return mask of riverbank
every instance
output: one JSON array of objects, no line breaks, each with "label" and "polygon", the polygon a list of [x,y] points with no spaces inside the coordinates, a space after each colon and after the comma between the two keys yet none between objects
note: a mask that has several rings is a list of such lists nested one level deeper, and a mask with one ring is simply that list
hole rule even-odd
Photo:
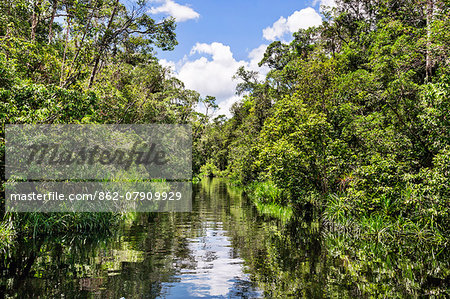
[{"label": "riverbank", "polygon": [[[237,187],[227,179],[205,178],[193,185],[192,213],[128,213],[110,235],[87,231],[74,235],[66,234],[49,236],[39,235],[34,238],[22,238],[7,258],[3,259],[0,290],[11,297],[86,297],[95,296],[120,298],[147,296],[151,298],[227,297],[275,298],[284,297],[303,298],[331,297],[338,298],[364,298],[445,297],[448,293],[449,253],[434,245],[405,238],[394,240],[367,238],[349,231],[328,227],[321,217],[305,217],[297,211],[290,219],[281,221],[275,217],[261,214],[252,203],[248,188]],[[267,184],[259,190],[269,190],[276,203],[279,199],[276,192]]]},{"label": "riverbank", "polygon": [[405,210],[401,213],[396,212],[399,208],[397,203],[382,199],[381,209],[377,210],[358,210],[352,202],[344,195],[331,194],[308,196],[310,197],[296,201],[300,203],[295,205],[292,200],[289,200],[285,191],[278,187],[272,181],[265,181],[263,182],[254,182],[244,187],[246,191],[259,211],[264,214],[283,220],[289,219],[295,215],[300,215],[302,211],[309,209],[316,209],[319,213],[324,225],[333,231],[350,232],[360,236],[364,235],[368,237],[374,238],[379,241],[394,238],[408,237],[433,243],[433,244],[447,246],[450,241],[449,236],[439,223],[425,222],[412,214],[408,215]]},{"label": "riverbank", "polygon": [[[441,296],[445,294],[450,295],[448,286],[450,274],[449,236],[444,234],[438,226],[424,225],[414,219],[390,214],[391,209],[386,204],[386,209],[379,211],[367,211],[356,216],[350,216],[351,205],[344,196],[333,194],[324,195],[321,202],[316,195],[306,201],[307,205],[297,206],[292,206],[287,200],[282,198],[284,192],[271,182],[255,182],[245,187],[246,191],[259,212],[283,222],[299,222],[305,221],[305,209],[314,209],[307,215],[314,215],[313,219],[307,220],[315,224],[324,237],[324,243],[330,255],[342,261],[341,266],[349,276],[349,283],[358,285],[360,291],[359,296],[391,297],[418,296],[427,284],[432,284],[431,289],[424,293],[428,296]],[[369,273],[378,277],[375,282],[369,283],[367,275],[361,272]],[[402,287],[405,293],[396,291],[392,284],[397,284]],[[417,279],[424,275],[428,276],[425,280]],[[376,275],[376,269],[384,269]],[[280,211],[289,211],[288,216]]]},{"label": "riverbank", "polygon": [[91,213],[87,212],[71,213],[20,213],[6,212],[0,222],[0,253],[6,254],[24,238],[31,239],[45,237],[97,233],[107,234],[113,230],[124,216],[117,213]]}]

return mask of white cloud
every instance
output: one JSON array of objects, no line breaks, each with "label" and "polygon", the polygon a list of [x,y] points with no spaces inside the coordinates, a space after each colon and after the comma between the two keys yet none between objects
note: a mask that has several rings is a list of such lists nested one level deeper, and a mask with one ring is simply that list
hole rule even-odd
[{"label": "white cloud", "polygon": [[320,5],[323,6],[336,7],[336,3],[335,0],[321,0]]},{"label": "white cloud", "polygon": [[238,68],[246,64],[244,61],[236,61],[233,57],[230,47],[217,42],[211,44],[197,43],[191,50],[190,55],[197,54],[206,54],[211,55],[212,60],[204,56],[192,61],[188,60],[178,69],[178,78],[185,83],[187,88],[196,90],[203,96],[209,95],[214,96],[219,99],[224,99],[234,94],[236,83],[232,78]]},{"label": "white cloud", "polygon": [[[206,222],[201,228],[204,233],[201,237],[193,238],[189,238],[189,257],[183,259],[177,260],[177,265],[186,265],[186,268],[181,270],[182,275],[177,283],[176,290],[185,297],[229,297],[236,285],[236,281],[250,281],[250,275],[244,272],[244,260],[238,257],[233,257],[233,250],[231,244],[231,239],[223,228],[223,223]],[[170,292],[170,284],[163,283],[163,288]],[[191,271],[189,266],[194,264],[198,271]]]},{"label": "white cloud", "polygon": [[278,37],[280,37],[284,35],[288,30],[287,25],[286,26],[287,21],[284,17],[280,17],[280,19],[278,20],[270,27],[263,29],[263,37],[267,40],[274,40]]},{"label": "white cloud", "polygon": [[175,63],[171,61],[167,61],[166,59],[160,59],[159,61],[160,65],[164,66],[162,67],[166,67],[170,69],[172,70],[170,71],[175,71],[176,67]]},{"label": "white cloud", "polygon": [[[204,97],[208,95],[216,97],[219,108],[215,115],[225,114],[224,115],[231,116],[229,109],[240,98],[234,94],[238,81],[231,79],[239,67],[243,66],[247,69],[259,72],[261,80],[268,71],[268,67],[258,67],[258,62],[262,59],[267,45],[262,45],[249,52],[248,56],[248,60],[236,60],[229,46],[223,44],[218,42],[214,42],[210,44],[202,43],[198,43],[190,50],[190,55],[177,62],[168,61],[164,59],[160,60],[161,65],[171,67],[175,72],[176,77],[185,83],[186,88],[196,90]],[[204,113],[204,107],[200,106],[197,110]],[[192,59],[192,55],[201,55],[196,59]]]},{"label": "white cloud", "polygon": [[238,102],[239,101],[241,97],[236,95],[230,96],[232,97],[227,98],[219,103],[219,108],[215,114],[216,115],[225,115],[228,117],[232,116],[231,115],[230,109],[234,103]]},{"label": "white cloud", "polygon": [[175,2],[171,0],[166,0],[162,6],[156,7],[152,7],[149,11],[149,13],[154,14],[159,14],[161,13],[169,15],[175,18],[179,22],[186,21],[192,19],[197,19],[201,16],[197,12],[190,7],[186,5],[182,5]]},{"label": "white cloud", "polygon": [[[322,18],[313,8],[309,7],[298,11],[296,11],[286,19],[282,16],[271,26],[263,29],[263,37],[267,40],[273,41],[278,38],[282,38],[287,33],[291,34],[301,29],[307,29],[307,28],[320,25],[322,22]],[[322,0],[325,1],[334,1],[332,0]]]},{"label": "white cloud", "polygon": [[213,62],[214,61],[219,62],[223,64],[228,64],[232,61],[234,61],[233,55],[231,51],[230,47],[217,42],[213,42],[212,44],[200,43],[196,43],[196,45],[191,49],[190,54],[191,55],[198,53],[199,54],[208,54],[212,55]]},{"label": "white cloud", "polygon": [[319,2],[321,7],[323,6],[330,7],[336,7],[337,5],[335,0],[314,0],[313,2],[313,6],[317,5]]}]

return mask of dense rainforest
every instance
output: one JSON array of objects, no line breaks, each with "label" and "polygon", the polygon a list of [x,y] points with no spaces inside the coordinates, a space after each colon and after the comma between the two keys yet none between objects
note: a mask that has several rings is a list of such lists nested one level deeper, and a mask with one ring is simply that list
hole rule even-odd
[{"label": "dense rainforest", "polygon": [[[185,88],[169,69],[159,65],[156,50],[170,50],[177,45],[175,19],[169,18],[158,23],[147,15],[145,1],[123,2],[116,0],[0,0],[0,141],[3,171],[5,147],[5,124],[55,124],[68,123],[137,124],[152,123],[191,124],[193,134],[193,172],[201,177],[227,177],[234,184],[243,186],[260,210],[276,216],[289,214],[317,219],[326,232],[356,236],[365,242],[395,243],[394,247],[371,248],[364,258],[366,268],[375,257],[394,251],[429,250],[434,254],[423,263],[433,264],[437,255],[442,265],[432,272],[442,290],[449,279],[448,263],[450,224],[450,0],[339,0],[335,8],[324,10],[322,26],[298,30],[291,42],[275,41],[269,45],[259,65],[271,68],[265,78],[253,71],[241,68],[236,71],[237,93],[242,98],[231,107],[232,118],[210,114],[218,107],[213,96],[201,97],[199,93]],[[53,234],[70,231],[83,232],[109,228],[120,216],[109,213],[42,214],[36,213],[6,213],[2,210],[0,226],[0,251],[7,253],[19,237]],[[205,105],[207,113],[198,113],[197,105]],[[432,271],[419,267],[419,271]]]},{"label": "dense rainforest", "polygon": [[[197,132],[208,122],[209,115],[196,112],[195,107],[201,103],[207,107],[216,107],[213,97],[202,98],[196,91],[186,89],[183,83],[172,75],[170,70],[161,66],[156,57],[156,50],[170,50],[177,45],[174,18],[168,18],[158,23],[146,14],[147,8],[145,1],[138,1],[132,5],[126,5],[119,1],[0,1],[0,93],[2,182],[4,182],[5,124],[64,124],[68,123],[89,124],[141,124],[146,123],[191,124]],[[27,213],[23,214],[5,213],[2,202],[2,215],[4,219],[0,226],[0,248],[7,248],[19,234],[51,234],[70,230],[90,231],[100,228],[106,228],[118,217],[107,213],[84,213],[69,214],[64,217],[58,214]]]},{"label": "dense rainforest", "polygon": [[276,41],[269,45],[260,64],[271,68],[263,81],[255,73],[241,68],[236,75],[240,82],[236,92],[244,97],[232,107],[233,118],[226,120],[219,118],[210,123],[199,141],[203,172],[208,175],[228,175],[243,185],[253,184],[253,189],[260,201],[301,209],[313,206],[320,207],[327,222],[344,227],[374,226],[380,221],[387,230],[413,231],[422,237],[433,237],[438,242],[447,243],[450,230],[450,187],[449,183],[450,147],[449,97],[450,93],[450,3],[445,1],[340,1],[338,7],[329,12],[322,26],[298,31],[290,43]]},{"label": "dense rainforest", "polygon": [[[270,67],[270,71],[263,80],[254,72],[240,68],[235,77],[240,80],[236,92],[243,98],[231,108],[233,118],[226,120],[220,117],[209,123],[205,132],[198,141],[203,174],[211,176],[230,176],[236,183],[246,186],[259,211],[280,218],[291,217],[292,213],[309,217],[318,218],[326,235],[331,236],[327,245],[348,265],[347,269],[361,283],[366,280],[360,272],[373,273],[375,264],[384,265],[384,271],[394,273],[377,276],[377,282],[364,290],[373,297],[396,297],[438,294],[442,293],[408,291],[396,293],[380,281],[387,280],[403,289],[413,288],[410,283],[418,273],[434,273],[447,291],[449,286],[450,184],[450,1],[362,1],[338,0],[338,6],[327,13],[322,26],[296,32],[291,43],[276,41],[269,45],[260,64]],[[403,260],[407,252],[423,252],[422,256]],[[389,257],[398,259],[397,266],[393,266]],[[415,286],[424,290],[425,280]]]}]

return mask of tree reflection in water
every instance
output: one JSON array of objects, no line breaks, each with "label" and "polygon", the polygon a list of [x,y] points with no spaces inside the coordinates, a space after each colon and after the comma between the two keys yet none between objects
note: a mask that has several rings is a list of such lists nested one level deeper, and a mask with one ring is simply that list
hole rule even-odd
[{"label": "tree reflection in water", "polygon": [[322,225],[318,215],[312,221],[292,220],[286,223],[259,215],[251,203],[242,193],[240,189],[229,185],[223,179],[203,180],[193,188],[193,211],[189,213],[143,213],[126,215],[122,226],[112,234],[62,236],[21,241],[2,261],[1,291],[7,297],[25,298],[30,297],[96,297],[100,298],[215,297],[234,297],[245,298],[268,297],[362,297],[373,296],[377,297],[444,296],[449,284],[449,252],[444,248],[434,248],[429,244],[406,239],[388,243],[374,242],[339,232],[334,232]]}]

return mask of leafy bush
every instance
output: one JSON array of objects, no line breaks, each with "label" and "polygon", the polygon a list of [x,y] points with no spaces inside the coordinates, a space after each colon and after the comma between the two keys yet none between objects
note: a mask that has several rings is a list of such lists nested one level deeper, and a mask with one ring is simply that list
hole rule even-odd
[{"label": "leafy bush", "polygon": [[267,181],[263,182],[256,182],[250,187],[252,196],[258,201],[266,203],[270,203],[287,204],[288,203],[286,192],[279,188],[271,181]]},{"label": "leafy bush", "polygon": [[219,176],[220,171],[219,170],[211,161],[208,161],[208,162],[200,167],[200,176],[209,177],[214,177]]}]

